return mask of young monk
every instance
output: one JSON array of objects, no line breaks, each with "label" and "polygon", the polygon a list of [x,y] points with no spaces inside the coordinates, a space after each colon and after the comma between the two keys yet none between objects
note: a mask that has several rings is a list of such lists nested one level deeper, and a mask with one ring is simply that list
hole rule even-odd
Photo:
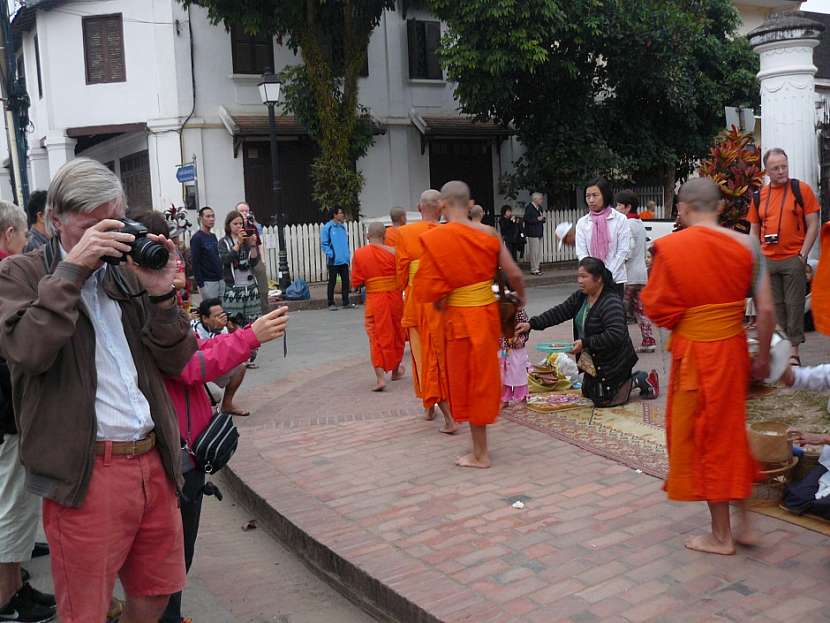
[{"label": "young monk", "polygon": [[385,226],[381,223],[370,223],[367,234],[368,244],[356,250],[352,263],[352,286],[357,287],[365,284],[366,291],[365,314],[365,328],[370,342],[371,363],[376,375],[376,384],[372,391],[381,392],[385,387],[385,372],[393,372],[392,380],[398,380],[404,373],[401,365],[404,349],[404,338],[401,322],[403,307],[401,292],[397,285],[395,270],[395,249],[384,244]]},{"label": "young monk", "polygon": [[393,225],[385,230],[385,244],[392,247],[396,247],[398,239],[399,229],[407,223],[406,211],[401,207],[393,207],[390,211],[390,218]]},{"label": "young monk", "polygon": [[414,277],[417,272],[423,251],[419,235],[438,226],[440,217],[439,192],[431,189],[422,192],[418,207],[423,220],[400,227],[396,250],[398,284],[404,291],[404,311],[402,323],[409,340],[413,366],[413,382],[415,393],[422,400],[425,420],[435,419],[435,406],[439,407],[443,415],[444,423],[439,432],[454,434],[457,430],[457,425],[452,417],[448,401],[448,385],[442,349],[442,330],[441,316],[431,305],[417,302],[414,293]]},{"label": "young monk", "polygon": [[[666,425],[669,472],[664,488],[671,500],[706,501],[711,514],[711,533],[690,538],[685,547],[708,553],[734,555],[736,542],[749,545],[754,542],[745,503],[758,469],[749,448],[746,432],[746,397],[751,368],[743,325],[745,298],[751,290],[757,311],[759,352],[752,364],[752,376],[761,379],[768,375],[770,337],[775,323],[772,297],[761,254],[747,236],[718,226],[718,216],[723,207],[719,188],[708,178],[696,178],[681,186],[678,199],[678,216],[686,228],[654,242],[652,270],[642,298],[649,319],[671,330],[671,364]],[[730,524],[729,501],[740,501],[740,522],[734,538]]]},{"label": "young monk", "polygon": [[449,223],[420,235],[424,250],[415,280],[415,296],[417,300],[433,304],[442,312],[444,328],[444,351],[448,374],[450,404],[455,420],[470,422],[473,446],[472,452],[459,458],[455,464],[464,467],[488,468],[491,464],[487,443],[486,426],[494,422],[500,409],[501,378],[498,354],[501,331],[499,311],[492,288],[497,269],[501,267],[523,305],[525,294],[522,274],[494,229],[468,219],[470,192],[464,181],[450,181],[441,188],[441,211]]}]

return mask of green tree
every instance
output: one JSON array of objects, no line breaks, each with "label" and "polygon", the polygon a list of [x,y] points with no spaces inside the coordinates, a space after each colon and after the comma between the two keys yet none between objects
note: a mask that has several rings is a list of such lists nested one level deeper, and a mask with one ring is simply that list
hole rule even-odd
[{"label": "green tree", "polygon": [[354,216],[359,212],[359,195],[364,183],[363,175],[355,169],[355,161],[364,154],[372,142],[371,119],[367,110],[358,104],[358,78],[365,63],[370,34],[379,23],[385,9],[395,9],[395,0],[179,0],[186,5],[196,3],[207,8],[211,22],[242,26],[250,34],[263,32],[273,34],[279,42],[302,56],[303,64],[285,69],[281,74],[284,80],[285,108],[308,128],[310,136],[320,146],[320,154],[311,166],[314,185],[314,198],[324,209],[339,205]]},{"label": "green tree", "polygon": [[517,162],[516,173],[504,181],[507,192],[533,187],[564,194],[598,172],[618,181],[634,181],[657,171],[673,181],[675,174],[687,175],[722,127],[723,106],[753,101],[757,60],[744,39],[733,36],[739,19],[731,0],[497,0],[430,0],[434,12],[449,24],[449,33],[443,38],[441,56],[450,78],[458,83],[456,94],[464,112],[514,126],[528,153]]}]

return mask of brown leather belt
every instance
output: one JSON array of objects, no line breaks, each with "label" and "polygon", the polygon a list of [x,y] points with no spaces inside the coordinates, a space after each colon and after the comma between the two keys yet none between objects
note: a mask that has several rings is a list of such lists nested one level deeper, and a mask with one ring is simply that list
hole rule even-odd
[{"label": "brown leather belt", "polygon": [[96,441],[96,455],[106,455],[107,445],[111,445],[110,456],[139,456],[148,453],[155,447],[156,441],[156,437],[155,433],[151,431],[144,439],[133,441],[124,442],[120,441]]}]

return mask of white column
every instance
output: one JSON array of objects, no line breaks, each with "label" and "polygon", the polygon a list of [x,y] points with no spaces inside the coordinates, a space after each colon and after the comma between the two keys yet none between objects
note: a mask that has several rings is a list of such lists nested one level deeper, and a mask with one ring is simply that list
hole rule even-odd
[{"label": "white column", "polygon": [[151,183],[153,202],[153,209],[162,211],[168,209],[172,203],[177,206],[182,205],[182,185],[177,181],[176,176],[177,165],[181,164],[181,151],[177,131],[181,122],[177,119],[157,119],[148,121],[148,151],[150,163]]},{"label": "white column", "polygon": [[64,130],[59,132],[49,133],[46,138],[45,144],[48,160],[50,180],[57,171],[66,162],[75,158],[75,150],[76,140],[66,136]]},{"label": "white column", "polygon": [[824,25],[796,13],[774,15],[766,22],[748,34],[751,46],[760,57],[760,70],[758,74],[761,93],[761,146],[763,151],[776,147],[783,148],[788,155],[790,176],[805,181],[816,191],[818,187],[818,147],[816,138],[815,77],[817,69],[813,62],[813,50],[818,44]]},{"label": "white column", "polygon": [[50,172],[48,151],[44,147],[34,146],[29,148],[28,153],[30,180],[29,178],[29,186],[31,191],[40,190],[47,190],[51,179]]}]

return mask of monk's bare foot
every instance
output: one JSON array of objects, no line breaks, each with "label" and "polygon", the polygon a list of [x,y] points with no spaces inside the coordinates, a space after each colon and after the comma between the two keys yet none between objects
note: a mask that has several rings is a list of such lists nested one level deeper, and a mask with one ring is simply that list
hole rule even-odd
[{"label": "monk's bare foot", "polygon": [[380,383],[373,387],[371,391],[374,392],[380,392],[384,391],[385,387],[385,383]]},{"label": "monk's bare foot", "polygon": [[424,419],[428,421],[431,421],[435,419],[435,406],[425,409],[424,414]]},{"label": "monk's bare foot", "polygon": [[455,421],[453,421],[450,423],[445,422],[443,426],[438,431],[445,434],[451,435],[455,434],[460,429]]},{"label": "monk's bare foot", "polygon": [[491,461],[487,458],[480,460],[476,458],[474,454],[471,453],[466,455],[462,456],[457,459],[455,464],[458,466],[485,469],[491,467]]},{"label": "monk's bare foot", "polygon": [[405,372],[405,368],[401,363],[396,369],[393,373],[391,377],[391,380],[396,381],[394,380],[399,380],[404,377]]},{"label": "monk's bare foot", "polygon": [[504,409],[509,407],[511,402],[505,401],[501,403],[501,408]]},{"label": "monk's bare foot", "polygon": [[735,542],[746,547],[754,547],[758,545],[760,541],[760,535],[751,527],[739,526],[735,538]]},{"label": "monk's bare foot", "polygon": [[718,540],[711,534],[693,536],[685,542],[685,547],[691,550],[722,555],[734,555],[736,550],[733,541],[722,542]]}]

